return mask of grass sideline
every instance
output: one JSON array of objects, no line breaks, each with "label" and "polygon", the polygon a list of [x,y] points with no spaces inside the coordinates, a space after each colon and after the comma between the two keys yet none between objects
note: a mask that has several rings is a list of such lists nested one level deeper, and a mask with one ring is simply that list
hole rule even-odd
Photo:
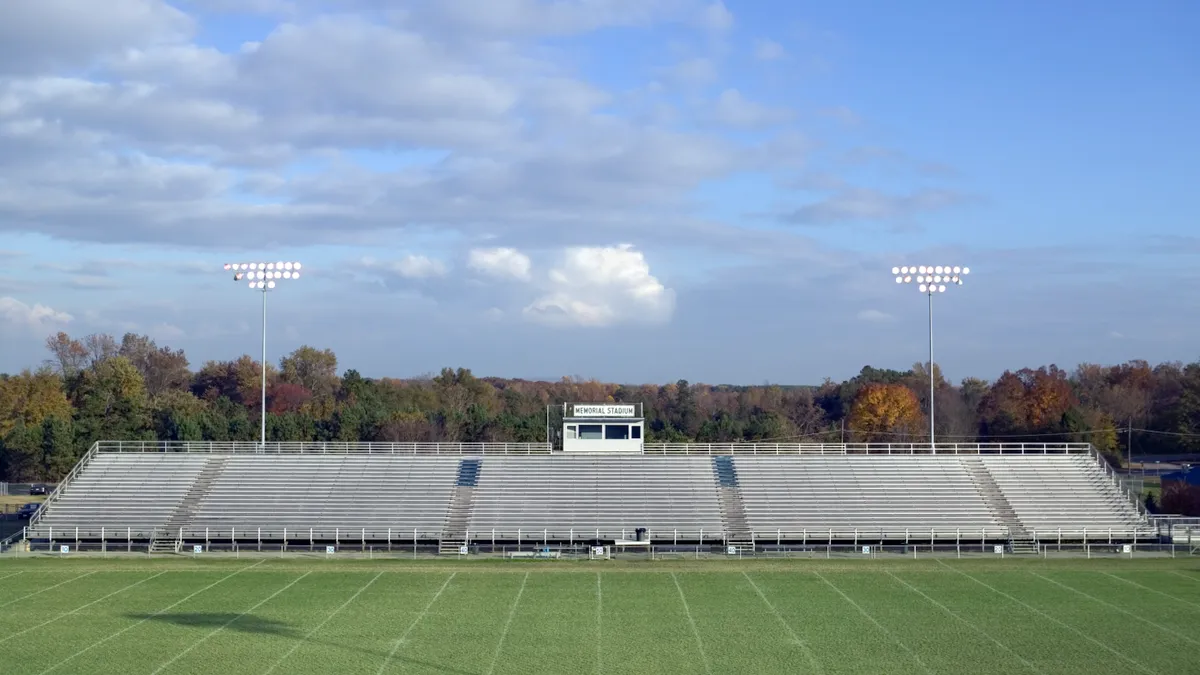
[{"label": "grass sideline", "polygon": [[0,648],[4,673],[530,673],[1190,673],[1200,646],[1200,559],[947,560],[533,561],[284,559],[265,557],[236,560],[195,558],[23,558],[0,560]]}]

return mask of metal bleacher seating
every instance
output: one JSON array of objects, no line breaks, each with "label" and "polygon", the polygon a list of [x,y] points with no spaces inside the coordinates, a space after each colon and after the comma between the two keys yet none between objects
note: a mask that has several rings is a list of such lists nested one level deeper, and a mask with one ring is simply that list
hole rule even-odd
[{"label": "metal bleacher seating", "polygon": [[907,533],[955,538],[957,528],[976,535],[986,529],[996,534],[1005,530],[990,511],[958,457],[926,455],[871,455],[767,456],[739,456],[735,458],[748,523],[758,537],[808,538],[817,539],[833,531],[835,536],[846,537],[857,531],[864,537],[875,535],[903,536]]},{"label": "metal bleacher seating", "polygon": [[494,530],[498,539],[520,537],[535,540],[545,537],[576,540],[598,536],[606,539],[633,538],[636,528],[645,527],[656,540],[670,540],[677,532],[679,537],[719,536],[723,528],[710,457],[658,457],[639,455],[558,455],[489,457],[484,462],[475,493],[470,528],[473,537],[486,538]]},{"label": "metal bleacher seating", "polygon": [[1051,538],[1060,530],[1076,534],[1086,528],[1098,537],[1111,528],[1115,536],[1130,536],[1135,532],[1152,532],[1134,505],[1090,455],[1008,455],[1004,456],[983,456],[982,460],[1024,526],[1042,539]]},{"label": "metal bleacher seating", "polygon": [[69,484],[37,523],[30,537],[47,536],[54,527],[64,536],[76,528],[99,534],[102,528],[113,536],[123,536],[131,529],[134,534],[151,532],[168,520],[195,481],[207,458],[201,455],[176,454],[102,453],[96,455],[79,475]]},{"label": "metal bleacher seating", "polygon": [[198,505],[186,528],[192,531],[207,528],[218,531],[262,529],[316,529],[327,532],[361,530],[406,532],[411,536],[415,528],[423,536],[437,536],[442,527],[460,458],[431,456],[314,454],[310,455],[242,455],[229,457],[220,473]]}]

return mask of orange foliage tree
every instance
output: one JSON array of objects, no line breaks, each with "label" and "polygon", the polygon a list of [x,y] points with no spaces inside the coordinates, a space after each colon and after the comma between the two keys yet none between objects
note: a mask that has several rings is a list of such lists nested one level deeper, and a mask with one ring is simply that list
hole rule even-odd
[{"label": "orange foliage tree", "polygon": [[854,437],[861,442],[909,442],[921,436],[925,420],[917,395],[909,388],[901,384],[868,384],[861,388],[854,400],[848,421]]}]

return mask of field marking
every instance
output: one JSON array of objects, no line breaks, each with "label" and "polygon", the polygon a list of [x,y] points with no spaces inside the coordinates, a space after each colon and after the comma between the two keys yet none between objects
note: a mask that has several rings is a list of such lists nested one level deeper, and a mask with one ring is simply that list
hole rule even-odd
[{"label": "field marking", "polygon": [[1181,602],[1195,608],[1200,609],[1200,604],[1196,603],[1190,601],[1138,583],[1128,579],[1123,578],[1107,572],[1101,572],[1106,575],[1145,590],[1155,593],[1155,594]]},{"label": "field marking", "polygon": [[391,651],[385,659],[378,670],[376,675],[381,675],[400,648],[404,643],[411,632],[425,616],[442,593],[459,572],[452,572],[432,598],[399,638]]},{"label": "field marking", "polygon": [[1178,571],[1174,570],[1166,570],[1172,574],[1193,581],[1200,582],[1200,577],[1184,574]]},{"label": "field marking", "polygon": [[2,576],[0,576],[0,580],[3,580],[20,574],[24,573],[24,570],[20,571],[19,571]]},{"label": "field marking", "polygon": [[253,564],[243,567],[207,586],[192,593],[145,618],[91,644],[43,671],[38,675],[45,675],[91,650],[113,639],[163,613],[210,589],[228,579],[244,571],[262,564],[266,560],[261,560]]},{"label": "field marking", "polygon": [[912,657],[923,670],[930,675],[934,675],[934,671],[910,648],[893,633],[886,628],[861,606],[819,572],[814,570],[814,574],[828,585],[880,630]]},{"label": "field marking", "polygon": [[164,570],[158,573],[140,580],[127,586],[55,617],[15,633],[10,634],[0,639],[1,644],[29,632],[50,624],[67,617],[73,615],[86,608],[127,590],[165,574],[168,570]]},{"label": "field marking", "polygon": [[37,591],[28,594],[10,601],[0,604],[0,608],[3,608],[15,603],[72,582],[87,576],[89,576],[98,572],[98,570],[93,570],[59,583]]},{"label": "field marking", "polygon": [[914,585],[899,577],[889,570],[885,570],[887,574],[911,590],[920,595],[931,603],[951,616],[969,627],[1006,651],[1035,672],[1044,673],[1041,669],[985,630],[959,615],[949,608],[924,592]]},{"label": "field marking", "polygon": [[599,675],[603,670],[603,659],[602,640],[603,636],[602,629],[602,588],[601,573],[597,571],[596,576],[597,611],[596,612],[597,650],[596,673]]},{"label": "field marking", "polygon": [[711,674],[712,670],[703,645],[702,639],[697,626],[692,615],[683,590],[679,582],[675,572],[671,572],[671,576],[680,596],[685,612],[686,616],[697,642],[699,652],[706,672]]},{"label": "field marking", "polygon": [[513,620],[530,575],[528,570],[523,579],[507,618],[499,641],[497,645],[490,665],[485,675],[491,675],[494,671]]},{"label": "field marking", "polygon": [[1051,578],[1030,570],[1033,575],[1062,587],[1124,614],[1143,622],[1164,632],[1168,633],[1193,644],[1200,645],[1200,641],[1191,638],[1170,628],[1157,623],[1125,609],[1119,606]]},{"label": "field marking", "polygon": [[151,675],[156,675],[206,641],[232,624],[293,586],[313,572],[310,570],[249,608],[197,640],[191,645],[171,659],[152,671]]},{"label": "field marking", "polygon": [[800,646],[816,673],[824,673],[823,667],[805,642],[785,619],[779,611],[769,600],[765,594],[744,569],[742,574],[752,586],[758,595],[767,606],[796,643]]},{"label": "field marking", "polygon": [[1138,669],[1148,673],[1154,674],[1157,672],[1146,667],[1136,660],[1098,640],[1075,627],[1052,616],[1021,600],[994,587],[971,575],[945,563],[940,559],[936,559],[940,564],[957,573],[962,575],[975,582],[1043,617],[1073,632],[1081,637],[1132,664]]},{"label": "field marking", "polygon": [[348,599],[298,641],[283,655],[271,666],[265,671],[263,675],[267,675],[272,672],[297,650],[301,645],[308,641],[311,637],[357,598],[379,578],[384,574],[381,571],[358,590]]}]

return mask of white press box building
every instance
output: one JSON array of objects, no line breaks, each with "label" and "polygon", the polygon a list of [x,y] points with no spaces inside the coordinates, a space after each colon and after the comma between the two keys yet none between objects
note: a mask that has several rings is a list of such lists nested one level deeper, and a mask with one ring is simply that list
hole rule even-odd
[{"label": "white press box building", "polygon": [[563,419],[563,452],[630,453],[643,453],[644,433],[644,418],[641,413],[640,404],[595,404],[570,403],[564,404]]}]

